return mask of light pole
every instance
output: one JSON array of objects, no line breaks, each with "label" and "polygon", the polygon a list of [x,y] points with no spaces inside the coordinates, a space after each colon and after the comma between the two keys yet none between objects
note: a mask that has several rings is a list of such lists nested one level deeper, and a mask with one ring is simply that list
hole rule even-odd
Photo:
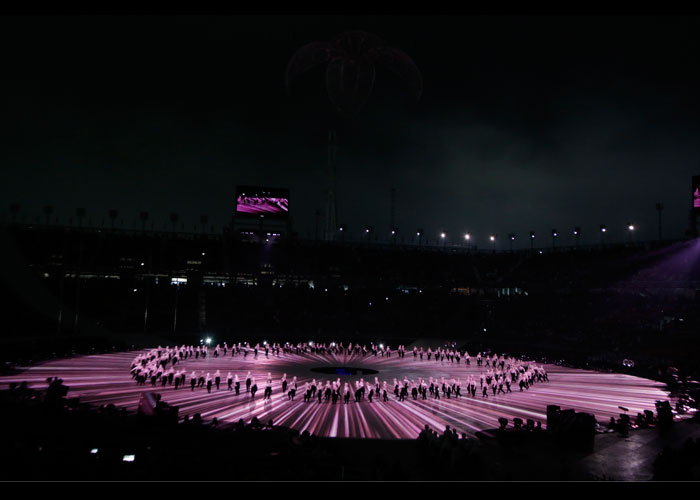
[{"label": "light pole", "polygon": [[574,229],[573,233],[575,236],[575,242],[576,248],[578,248],[580,233],[581,232],[580,227],[576,226]]},{"label": "light pole", "polygon": [[314,236],[315,241],[318,241],[319,221],[319,219],[321,215],[321,210],[317,208],[315,211],[315,238]]},{"label": "light pole", "polygon": [[658,212],[658,227],[659,241],[663,240],[662,239],[662,212],[664,208],[664,207],[663,203],[657,201],[656,205],[656,209]]},{"label": "light pole", "polygon": [[531,252],[534,248],[535,231],[530,231],[530,236],[531,248]]},{"label": "light pole", "polygon": [[605,244],[604,243],[604,237],[607,231],[606,225],[605,224],[601,224],[600,227],[601,241],[601,245]]},{"label": "light pole", "polygon": [[493,244],[493,253],[495,253],[496,249],[496,236],[494,235],[490,235],[489,239]]},{"label": "light pole", "polygon": [[417,236],[419,241],[419,247],[420,247],[422,243],[422,239],[423,229],[419,228],[416,233]]},{"label": "light pole", "polygon": [[149,218],[149,213],[144,211],[142,211],[139,216],[142,223],[142,232],[146,232],[145,231],[146,224]]},{"label": "light pole", "polygon": [[470,233],[468,231],[464,236],[466,246],[469,248],[469,244],[471,237]]},{"label": "light pole", "polygon": [[15,202],[11,202],[13,203],[10,203],[10,211],[12,219],[12,223],[14,224],[16,220],[17,215],[20,211],[20,207],[19,203]]},{"label": "light pole", "polygon": [[114,229],[115,223],[115,221],[118,215],[118,210],[116,209],[110,209],[108,213],[108,215],[111,221],[111,229]]},{"label": "light pole", "polygon": [[551,231],[552,236],[553,250],[555,247],[555,242],[558,235],[558,233],[556,229],[552,229],[552,233]]},{"label": "light pole", "polygon": [[176,213],[171,213],[170,216],[170,220],[172,224],[172,233],[175,234],[176,227],[176,223],[177,223],[179,219],[179,215]]},{"label": "light pole", "polygon": [[631,243],[633,239],[633,235],[635,228],[634,224],[630,223],[628,223],[627,226],[627,228],[629,232],[629,239],[630,243]]},{"label": "light pole", "polygon": [[515,233],[509,233],[508,236],[510,244],[510,250],[512,253],[513,249],[513,243],[515,239]]},{"label": "light pole", "polygon": [[82,208],[76,208],[76,216],[78,219],[79,223],[79,227],[82,227],[82,221],[86,214],[86,209],[81,207]]},{"label": "light pole", "polygon": [[54,207],[52,206],[48,206],[48,205],[43,207],[43,212],[46,218],[46,225],[48,226],[50,223],[50,218],[54,211]]}]

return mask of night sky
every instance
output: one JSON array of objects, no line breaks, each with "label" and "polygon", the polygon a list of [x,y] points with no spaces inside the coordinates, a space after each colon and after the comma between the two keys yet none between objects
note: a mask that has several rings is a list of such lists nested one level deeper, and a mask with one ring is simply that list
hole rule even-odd
[{"label": "night sky", "polygon": [[[62,224],[81,206],[98,225],[114,207],[125,227],[140,227],[138,212],[149,211],[157,229],[170,228],[168,214],[177,212],[189,231],[204,213],[218,229],[231,219],[236,184],[290,187],[294,228],[303,237],[314,236],[314,210],[324,206],[327,129],[338,129],[338,219],[356,236],[369,223],[381,237],[390,233],[390,188],[396,187],[396,222],[408,242],[420,226],[430,239],[445,229],[453,240],[469,230],[478,246],[490,247],[488,234],[497,233],[504,249],[506,233],[517,233],[516,247],[529,248],[527,233],[537,231],[540,244],[551,245],[551,228],[562,232],[561,244],[573,244],[572,227],[582,226],[581,244],[600,242],[598,224],[608,225],[610,241],[626,241],[626,222],[637,225],[636,240],[657,238],[656,201],[664,202],[664,237],[681,238],[688,226],[691,176],[700,174],[700,17],[567,17],[425,16],[150,16],[0,17],[0,40],[3,56],[0,86],[3,103],[0,194],[3,218],[9,217],[9,202],[19,202],[22,216],[33,222],[44,205],[53,205]],[[325,91],[325,67],[310,71],[287,92],[284,86],[285,65],[298,47],[354,29],[372,32],[411,56],[422,72],[424,91],[418,103],[410,98],[404,81],[379,66],[371,99],[359,114],[345,118],[335,113]]]}]

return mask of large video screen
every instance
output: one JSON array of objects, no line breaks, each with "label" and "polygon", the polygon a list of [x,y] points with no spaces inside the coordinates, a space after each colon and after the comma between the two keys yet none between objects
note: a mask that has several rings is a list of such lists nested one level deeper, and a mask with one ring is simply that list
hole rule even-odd
[{"label": "large video screen", "polygon": [[693,207],[696,212],[700,212],[700,175],[693,177],[692,187],[693,191]]},{"label": "large video screen", "polygon": [[236,207],[236,215],[250,215],[257,216],[261,215],[277,217],[287,217],[289,213],[289,189],[284,189],[270,188],[250,186],[238,186],[236,189],[237,194]]}]

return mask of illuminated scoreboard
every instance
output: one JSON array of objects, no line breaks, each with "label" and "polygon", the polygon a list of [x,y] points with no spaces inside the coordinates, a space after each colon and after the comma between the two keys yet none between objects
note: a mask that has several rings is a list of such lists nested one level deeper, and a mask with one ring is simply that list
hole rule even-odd
[{"label": "illuminated scoreboard", "polygon": [[288,218],[289,214],[289,189],[270,188],[255,186],[237,186],[236,191],[236,201],[235,212],[237,217],[242,216],[250,216],[257,217],[261,216],[275,218]]}]

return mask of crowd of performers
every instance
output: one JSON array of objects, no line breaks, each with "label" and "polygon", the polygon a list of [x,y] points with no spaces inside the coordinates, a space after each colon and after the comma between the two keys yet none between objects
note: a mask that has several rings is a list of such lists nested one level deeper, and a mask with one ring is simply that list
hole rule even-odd
[{"label": "crowd of performers", "polygon": [[[476,397],[478,393],[484,398],[512,392],[515,387],[521,392],[538,382],[548,382],[548,375],[543,366],[509,357],[477,353],[476,360],[477,366],[486,368],[476,380],[473,374],[463,380],[456,378],[435,378],[412,380],[394,378],[391,385],[375,377],[373,383],[362,378],[351,382],[313,380],[305,383],[301,387],[304,402],[318,401],[336,403],[340,400],[347,404],[353,397],[355,402],[381,400],[386,402],[392,393],[398,401],[426,399],[457,398],[464,396]],[[188,376],[187,369],[176,369],[178,364],[188,359],[206,359],[210,351],[206,345],[159,348],[136,356],[131,365],[131,373],[138,385],[145,385],[149,380],[152,386],[172,386],[176,389],[184,388],[189,382],[190,391],[201,388],[221,390],[222,375],[219,369],[214,374],[192,371]],[[225,343],[211,350],[214,357],[227,356],[230,351],[232,357],[252,355],[255,359],[263,353],[267,357],[280,355],[280,351],[286,354],[322,354],[374,356],[390,357],[394,354],[403,359],[406,353],[403,345],[393,352],[389,347],[371,345],[369,349],[365,346],[349,344],[346,348],[343,344],[268,344],[251,346],[239,343],[230,347]],[[472,364],[469,353],[452,349],[438,348],[434,350],[413,347],[414,361],[430,361]],[[285,373],[275,385],[269,372],[265,382],[264,399],[270,399],[276,384],[291,402],[300,388],[296,376],[288,381]],[[244,384],[246,392],[253,398],[258,390],[256,379],[249,370],[242,381],[238,373],[233,375],[229,371],[226,377],[227,390],[239,395]]]}]

